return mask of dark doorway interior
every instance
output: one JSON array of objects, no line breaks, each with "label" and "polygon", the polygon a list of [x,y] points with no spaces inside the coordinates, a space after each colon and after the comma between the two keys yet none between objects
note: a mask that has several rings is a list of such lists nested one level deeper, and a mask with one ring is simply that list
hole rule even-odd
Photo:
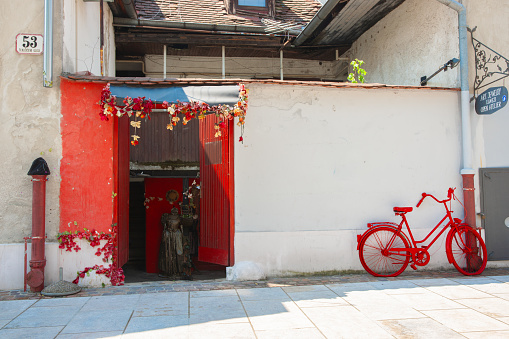
[{"label": "dark doorway interior", "polygon": [[[180,181],[192,183],[192,178],[197,176],[197,170],[186,173],[182,171],[144,171],[131,171],[129,218],[129,261],[123,266],[125,278],[125,283],[131,283],[183,279],[183,276],[164,277],[158,273],[158,258],[160,239],[152,239],[158,235],[153,232],[157,231],[161,225],[153,217],[147,219],[148,211],[155,212],[157,204],[168,204],[168,210],[172,207],[166,200],[160,201],[158,196],[151,200],[153,193],[146,193],[146,180],[159,183]],[[198,261],[197,251],[193,251],[191,255],[193,263],[191,279],[198,280],[225,279],[227,267]],[[172,174],[178,175],[178,177],[170,176]],[[184,192],[179,192],[181,196]]]}]

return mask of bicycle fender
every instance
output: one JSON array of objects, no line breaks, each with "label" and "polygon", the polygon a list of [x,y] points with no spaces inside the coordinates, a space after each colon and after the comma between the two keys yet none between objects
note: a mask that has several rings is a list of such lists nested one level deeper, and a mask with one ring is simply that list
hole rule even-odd
[{"label": "bicycle fender", "polygon": [[[399,225],[391,222],[386,222],[388,223],[374,223],[368,224],[368,230],[366,230],[363,234],[359,235],[357,235],[357,244],[356,249],[359,250],[359,246],[364,237],[372,233],[376,230],[382,227],[386,227],[394,229],[396,231],[398,231]],[[406,234],[402,231],[398,232],[402,235],[410,246],[412,246]]]}]

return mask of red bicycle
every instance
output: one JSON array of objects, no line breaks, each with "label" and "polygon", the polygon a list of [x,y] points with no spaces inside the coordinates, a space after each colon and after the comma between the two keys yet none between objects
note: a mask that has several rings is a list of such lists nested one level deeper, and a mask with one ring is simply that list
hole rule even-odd
[{"label": "red bicycle", "polygon": [[[416,241],[411,231],[405,214],[412,211],[413,207],[394,207],[393,212],[402,218],[401,223],[384,222],[368,223],[368,230],[363,234],[357,236],[359,256],[362,264],[366,271],[374,276],[381,277],[397,276],[403,272],[409,263],[414,270],[418,266],[425,266],[430,262],[430,255],[428,250],[445,231],[450,228],[446,238],[446,252],[448,260],[461,273],[465,275],[478,275],[485,269],[487,261],[487,252],[485,244],[478,232],[458,218],[452,218],[451,200],[456,198],[454,194],[454,188],[448,188],[448,198],[440,201],[431,194],[422,193],[422,197],[416,206],[418,208],[426,197],[431,197],[438,203],[443,204],[446,210],[446,214],[436,226],[428,234],[423,240]],[[427,245],[423,245],[435,232],[440,226],[444,226]],[[404,224],[407,228],[409,237],[402,230]]]}]

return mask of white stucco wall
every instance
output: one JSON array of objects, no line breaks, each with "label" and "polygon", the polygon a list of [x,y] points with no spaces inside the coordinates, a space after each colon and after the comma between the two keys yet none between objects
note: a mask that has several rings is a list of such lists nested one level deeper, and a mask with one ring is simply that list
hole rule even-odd
[{"label": "white stucco wall", "polygon": [[[415,206],[423,192],[435,194],[440,198],[445,197],[448,187],[461,187],[460,164],[461,145],[458,101],[459,91],[395,89],[347,89],[249,84],[250,96],[243,144],[237,142],[235,146],[235,261],[252,261],[262,264],[269,275],[282,275],[297,272],[361,269],[356,248],[356,235],[366,230],[366,223],[378,221],[398,221],[391,210],[395,206]],[[426,200],[421,207],[408,216],[418,235],[430,229],[442,217],[442,207]],[[444,251],[439,249],[428,268],[448,266]],[[462,216],[462,207],[457,205],[455,210]]]},{"label": "white stucco wall", "polygon": [[[344,56],[353,59],[357,58],[365,62],[364,68],[368,73],[365,82],[417,86],[422,76],[430,76],[449,60],[453,58],[458,58],[459,48],[457,22],[457,13],[435,0],[406,0],[405,2],[376,24],[359,38]],[[459,67],[446,72],[442,72],[429,81],[428,86],[459,87]]]}]

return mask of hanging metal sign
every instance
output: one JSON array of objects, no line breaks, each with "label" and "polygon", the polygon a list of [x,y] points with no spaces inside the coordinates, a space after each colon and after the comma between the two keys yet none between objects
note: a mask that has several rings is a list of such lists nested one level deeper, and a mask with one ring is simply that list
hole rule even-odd
[{"label": "hanging metal sign", "polygon": [[501,86],[499,87],[493,87],[480,94],[477,98],[475,102],[475,109],[478,114],[482,115],[486,115],[491,114],[503,108],[507,104],[508,96],[508,92],[507,87]]},{"label": "hanging metal sign", "polygon": [[[508,59],[473,37],[473,35],[477,27],[471,29],[467,28],[471,35],[471,39],[475,54],[475,71],[476,75],[474,83],[474,96],[472,100],[478,97],[477,93],[481,89],[505,78],[509,76],[509,59]],[[487,113],[478,113],[482,115]],[[487,114],[494,113],[491,112]]]},{"label": "hanging metal sign", "polygon": [[39,34],[18,34],[16,37],[16,51],[20,54],[26,54],[39,55],[43,53],[43,35]]}]

